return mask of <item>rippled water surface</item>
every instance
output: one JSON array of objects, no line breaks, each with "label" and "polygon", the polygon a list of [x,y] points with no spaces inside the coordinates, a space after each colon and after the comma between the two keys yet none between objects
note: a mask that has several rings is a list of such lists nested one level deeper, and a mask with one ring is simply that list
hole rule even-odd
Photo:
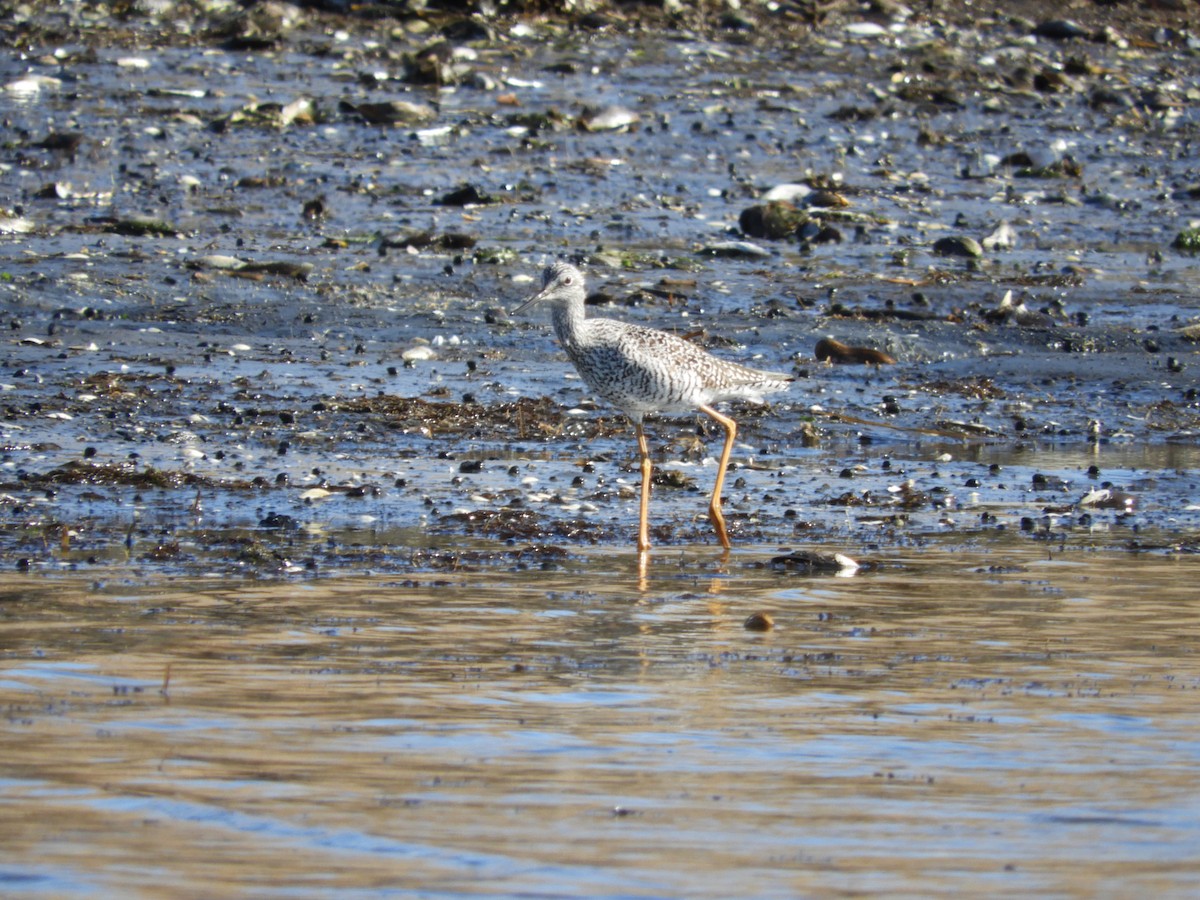
[{"label": "rippled water surface", "polygon": [[[727,562],[695,546],[659,552],[640,581],[631,554],[595,553],[540,570],[450,571],[403,580],[351,577],[294,582],[182,580],[170,583],[7,580],[0,601],[4,627],[1,833],[4,889],[36,897],[155,892],[167,883],[177,895],[379,893],[713,897],[890,894],[1189,895],[1200,875],[1200,822],[1195,807],[1199,621],[1196,560],[995,541],[968,549],[949,545],[883,553],[854,577],[813,578],[775,570],[755,551],[736,552]],[[757,633],[742,626],[755,611],[772,615],[775,629]]]}]

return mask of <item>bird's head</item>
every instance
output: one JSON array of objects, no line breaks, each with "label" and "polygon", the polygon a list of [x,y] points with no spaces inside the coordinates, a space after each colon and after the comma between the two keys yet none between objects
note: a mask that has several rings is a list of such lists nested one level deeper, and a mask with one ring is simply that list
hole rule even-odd
[{"label": "bird's head", "polygon": [[568,263],[560,261],[547,266],[543,273],[543,285],[540,289],[512,311],[513,316],[540,302],[548,302],[554,304],[563,304],[572,302],[578,297],[581,301],[585,295],[584,276],[576,267]]}]

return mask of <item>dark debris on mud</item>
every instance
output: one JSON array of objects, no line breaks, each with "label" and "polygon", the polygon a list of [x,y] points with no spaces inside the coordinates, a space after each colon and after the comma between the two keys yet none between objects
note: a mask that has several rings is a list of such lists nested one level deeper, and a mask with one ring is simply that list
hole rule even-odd
[{"label": "dark debris on mud", "polygon": [[512,440],[550,439],[562,433],[569,425],[586,429],[581,436],[589,440],[612,432],[612,419],[607,426],[604,420],[588,420],[581,423],[577,417],[569,416],[566,409],[548,398],[521,398],[511,402],[486,405],[475,402],[430,401],[422,398],[385,395],[374,397],[333,401],[328,405],[331,411],[354,415],[368,416],[398,430],[424,430],[440,436],[470,435],[483,436],[506,435]]},{"label": "dark debris on mud", "polygon": [[1,489],[29,488],[71,485],[173,489],[186,487],[234,489],[238,487],[250,488],[249,482],[238,485],[186,472],[166,471],[129,462],[97,464],[84,461],[71,461],[42,473],[24,473],[20,482],[6,484],[0,483]]}]

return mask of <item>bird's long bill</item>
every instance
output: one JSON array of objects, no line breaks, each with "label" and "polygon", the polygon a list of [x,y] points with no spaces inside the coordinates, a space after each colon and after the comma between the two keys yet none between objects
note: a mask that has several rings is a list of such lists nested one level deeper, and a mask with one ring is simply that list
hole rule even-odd
[{"label": "bird's long bill", "polygon": [[531,306],[535,304],[543,298],[547,291],[548,285],[544,287],[525,300],[517,307],[510,312],[510,315],[518,315],[522,313]]}]

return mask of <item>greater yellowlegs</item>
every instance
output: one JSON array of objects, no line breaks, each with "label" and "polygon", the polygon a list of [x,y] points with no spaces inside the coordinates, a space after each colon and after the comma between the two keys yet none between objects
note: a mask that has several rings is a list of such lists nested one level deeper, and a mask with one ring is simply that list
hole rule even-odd
[{"label": "greater yellowlegs", "polygon": [[722,488],[737,429],[735,421],[712,407],[716,403],[738,399],[761,403],[765,394],[784,390],[793,379],[792,375],[758,370],[712,356],[689,341],[663,331],[611,319],[585,317],[585,278],[576,267],[560,261],[545,268],[542,288],[513,311],[514,315],[541,301],[550,304],[557,338],[590,389],[621,411],[634,423],[641,462],[641,487],[638,550],[649,549],[648,512],[652,464],[642,421],[647,414],[702,411],[723,427],[725,438],[709,508],[709,518],[724,549],[731,547],[721,509]]}]

